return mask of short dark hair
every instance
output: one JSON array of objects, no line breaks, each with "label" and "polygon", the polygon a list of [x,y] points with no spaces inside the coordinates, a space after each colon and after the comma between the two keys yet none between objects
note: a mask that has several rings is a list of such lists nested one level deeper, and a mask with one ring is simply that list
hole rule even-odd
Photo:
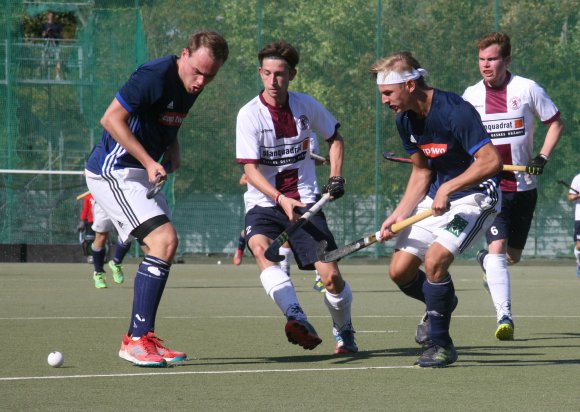
[{"label": "short dark hair", "polygon": [[490,32],[480,38],[477,42],[477,49],[482,50],[496,44],[500,47],[500,54],[502,58],[505,58],[511,56],[511,44],[509,36],[503,32]]},{"label": "short dark hair", "polygon": [[190,37],[187,48],[190,55],[200,48],[205,47],[210,50],[213,58],[217,60],[221,60],[224,64],[229,56],[229,50],[227,42],[220,34],[214,31],[206,31],[204,30],[193,33]]},{"label": "short dark hair", "polygon": [[299,62],[299,54],[297,50],[292,45],[287,42],[283,40],[278,40],[263,47],[258,54],[258,58],[261,66],[264,58],[268,58],[281,59],[286,61],[290,67],[290,68],[294,69]]}]

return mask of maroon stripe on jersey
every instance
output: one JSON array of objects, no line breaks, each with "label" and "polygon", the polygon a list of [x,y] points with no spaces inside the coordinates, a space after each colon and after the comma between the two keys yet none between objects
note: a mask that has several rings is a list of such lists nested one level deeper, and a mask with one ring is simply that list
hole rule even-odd
[{"label": "maroon stripe on jersey", "polygon": [[278,173],[276,176],[276,188],[282,193],[286,196],[300,201],[300,197],[298,189],[298,169],[289,169]]},{"label": "maroon stripe on jersey", "polygon": [[505,113],[507,112],[507,100],[506,98],[507,94],[507,90],[505,86],[500,89],[496,89],[486,86],[486,101],[485,108],[486,114]]},{"label": "maroon stripe on jersey", "polygon": [[512,75],[508,72],[504,83],[501,87],[495,88],[490,87],[484,82],[486,93],[486,99],[485,110],[486,114],[505,113],[507,112],[507,85]]},{"label": "maroon stripe on jersey", "polygon": [[294,137],[298,135],[297,129],[294,117],[291,111],[288,99],[284,106],[279,108],[269,105],[264,99],[261,92],[259,96],[261,101],[268,109],[272,119],[277,139],[283,138]]},{"label": "maroon stripe on jersey", "polygon": [[241,164],[259,164],[259,159],[236,159],[236,163]]},{"label": "maroon stripe on jersey", "polygon": [[[500,187],[502,191],[507,192],[513,192],[517,191],[517,182],[515,176],[513,172],[501,172],[500,176],[501,180]],[[504,164],[513,164],[511,153],[511,145],[507,144],[497,144],[495,146],[499,153],[501,157]]]},{"label": "maroon stripe on jersey", "polygon": [[557,120],[560,118],[560,112],[558,111],[554,116],[547,120],[542,122],[544,124],[548,125]]}]

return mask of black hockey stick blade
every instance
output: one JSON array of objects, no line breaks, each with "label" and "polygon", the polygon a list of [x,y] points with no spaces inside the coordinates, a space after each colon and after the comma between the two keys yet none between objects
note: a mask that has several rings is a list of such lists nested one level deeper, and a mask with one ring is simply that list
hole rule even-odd
[{"label": "black hockey stick blade", "polygon": [[326,251],[327,241],[321,241],[317,248],[317,257],[322,263],[334,262],[357,251],[367,247],[375,243],[378,239],[380,232],[376,232],[376,233],[359,239],[347,245],[331,251]]},{"label": "black hockey stick blade", "polygon": [[572,191],[576,194],[580,194],[579,193],[576,189],[573,188],[567,183],[562,180],[558,180],[558,184],[559,183],[563,185],[567,188]]},{"label": "black hockey stick blade", "polygon": [[154,197],[162,188],[166,181],[166,177],[162,176],[163,175],[158,174],[155,183],[148,190],[146,195],[147,199],[150,199]]},{"label": "black hockey stick blade", "polygon": [[289,239],[290,235],[307,223],[311,217],[319,211],[330,199],[330,193],[325,193],[320,200],[316,203],[293,224],[280,234],[267,249],[264,254],[267,259],[272,262],[281,262],[285,257],[279,254],[279,248]]}]

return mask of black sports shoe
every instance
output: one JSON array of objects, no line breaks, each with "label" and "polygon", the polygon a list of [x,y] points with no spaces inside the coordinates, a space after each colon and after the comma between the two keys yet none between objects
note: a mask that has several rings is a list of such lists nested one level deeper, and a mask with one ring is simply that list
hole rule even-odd
[{"label": "black sports shoe", "polygon": [[458,357],[457,351],[452,343],[446,347],[440,346],[431,342],[414,364],[426,368],[438,368],[445,367],[457,361]]}]

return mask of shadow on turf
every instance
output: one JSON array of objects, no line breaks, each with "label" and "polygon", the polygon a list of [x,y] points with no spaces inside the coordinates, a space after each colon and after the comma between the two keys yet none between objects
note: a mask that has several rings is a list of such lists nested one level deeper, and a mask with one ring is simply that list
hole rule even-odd
[{"label": "shadow on turf", "polygon": [[351,362],[386,357],[417,357],[421,350],[417,347],[411,348],[393,348],[380,350],[360,351],[356,354],[351,355],[347,354],[338,355],[334,354],[320,354],[288,356],[264,357],[253,357],[211,358],[192,358],[175,365],[176,367],[226,365],[244,365],[267,364],[312,363],[333,361],[332,364],[347,364]]}]

